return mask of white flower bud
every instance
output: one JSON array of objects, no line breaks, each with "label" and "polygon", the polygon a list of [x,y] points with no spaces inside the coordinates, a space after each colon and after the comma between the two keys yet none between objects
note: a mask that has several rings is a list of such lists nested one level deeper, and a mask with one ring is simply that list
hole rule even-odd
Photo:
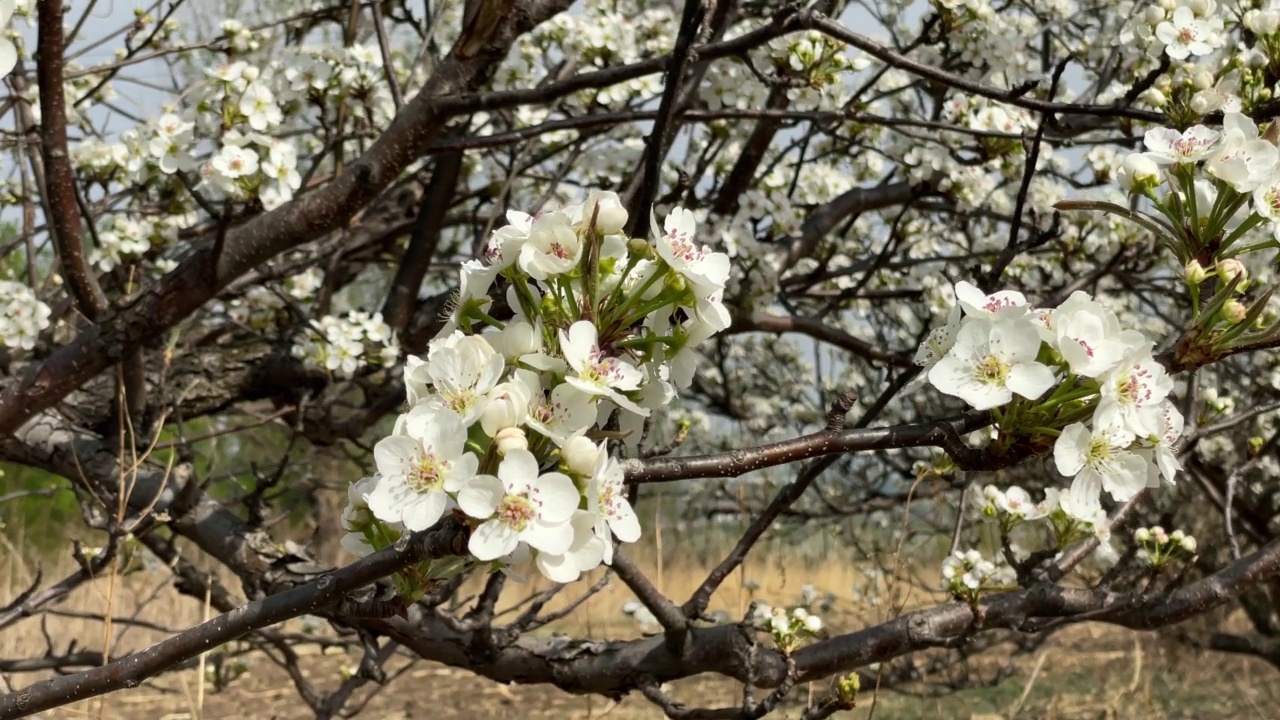
[{"label": "white flower bud", "polygon": [[1192,76],[1192,83],[1195,88],[1199,90],[1209,89],[1214,86],[1215,81],[1213,75],[1207,71],[1199,71]]},{"label": "white flower bud", "polygon": [[498,432],[494,439],[496,443],[499,453],[504,455],[513,450],[528,450],[528,441],[524,431],[517,427],[509,427],[503,429]]},{"label": "white flower bud", "polygon": [[1151,537],[1150,531],[1146,528],[1138,528],[1134,533],[1134,540],[1139,543],[1144,543],[1149,541]]},{"label": "white flower bud", "polygon": [[241,77],[248,82],[252,82],[258,79],[260,76],[261,71],[258,67],[251,65],[246,65],[241,73]]},{"label": "white flower bud", "polygon": [[1117,172],[1117,181],[1121,188],[1132,194],[1143,194],[1148,189],[1159,185],[1161,181],[1161,174],[1159,166],[1147,156],[1139,153],[1133,153],[1126,157]]},{"label": "white flower bud", "polygon": [[1251,10],[1245,14],[1243,21],[1246,28],[1260,36],[1272,35],[1280,26],[1280,14],[1267,10]]},{"label": "white flower bud", "polygon": [[789,635],[791,631],[790,628],[790,621],[786,615],[781,613],[775,613],[770,619],[770,627],[773,632],[780,635]]},{"label": "white flower bud", "polygon": [[1234,258],[1230,258],[1219,261],[1215,267],[1217,274],[1223,281],[1228,283],[1237,278],[1239,278],[1238,290],[1243,289],[1248,279],[1247,269],[1240,261]]},{"label": "white flower bud", "polygon": [[600,451],[596,444],[582,435],[575,435],[567,440],[561,448],[561,455],[570,470],[581,475],[590,476],[594,474]]},{"label": "white flower bud", "polygon": [[1190,0],[1192,1],[1188,4],[1194,15],[1198,17],[1204,17],[1212,13],[1215,8],[1215,3],[1211,0]]},{"label": "white flower bud", "polygon": [[1197,260],[1193,259],[1187,263],[1184,269],[1184,274],[1188,283],[1194,286],[1203,283],[1209,274]]},{"label": "white flower bud", "polygon": [[1146,8],[1143,15],[1143,20],[1147,25],[1154,26],[1164,20],[1166,16],[1165,12],[1162,8],[1153,5]]},{"label": "white flower bud", "polygon": [[507,358],[512,359],[541,350],[541,339],[533,325],[525,319],[508,321],[498,335],[498,341],[495,348]]},{"label": "white flower bud", "polygon": [[1255,32],[1259,35],[1265,36],[1274,34],[1280,27],[1280,14],[1270,10],[1259,12],[1255,22],[1256,27]]},{"label": "white flower bud", "polygon": [[621,233],[628,219],[628,213],[621,203],[618,194],[611,192],[592,191],[583,209],[583,223],[590,222],[592,215],[595,214],[595,229],[602,235],[611,235]]},{"label": "white flower bud", "polygon": [[485,400],[485,404],[480,417],[480,424],[486,435],[495,438],[500,430],[514,427],[524,420],[530,401],[525,388],[521,383],[505,382],[497,385],[490,391]]},{"label": "white flower bud", "polygon": [[1159,89],[1153,86],[1142,93],[1141,99],[1149,105],[1156,108],[1163,107],[1167,102],[1167,96]]},{"label": "white flower bud", "polygon": [[1159,7],[1168,13],[1172,13],[1177,7],[1177,0],[1158,0]]},{"label": "white flower bud", "polygon": [[1197,546],[1197,542],[1194,537],[1189,535],[1181,538],[1181,544],[1184,550],[1189,553],[1193,553],[1196,552]]},{"label": "white flower bud", "polygon": [[1229,322],[1236,323],[1243,322],[1247,315],[1247,307],[1242,303],[1235,299],[1229,299],[1223,306],[1223,315]]},{"label": "white flower bud", "polygon": [[1203,90],[1194,94],[1190,101],[1190,106],[1193,111],[1201,115],[1205,115],[1213,112],[1221,108],[1222,104],[1222,98],[1218,93],[1212,90]]},{"label": "white flower bud", "polygon": [[820,618],[815,615],[810,615],[804,619],[804,625],[807,630],[812,633],[817,633],[822,629],[823,624]]}]

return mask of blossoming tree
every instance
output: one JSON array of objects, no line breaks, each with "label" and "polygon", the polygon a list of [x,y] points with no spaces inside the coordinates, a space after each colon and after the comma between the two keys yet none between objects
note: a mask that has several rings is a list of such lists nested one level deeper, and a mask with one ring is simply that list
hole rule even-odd
[{"label": "blossoming tree", "polygon": [[[796,3],[524,0],[318,2],[209,22],[174,3],[142,7],[120,32],[93,35],[97,17],[55,0],[2,1],[0,66],[7,74],[4,208],[13,228],[0,247],[0,460],[64,478],[106,544],[70,576],[4,601],[0,629],[29,620],[137,552],[159,559],[180,590],[224,615],[126,657],[48,654],[40,667],[66,671],[0,696],[0,718],[17,717],[137,684],[215,646],[244,636],[289,649],[272,625],[308,613],[366,652],[359,674],[328,683],[290,673],[315,716],[332,718],[398,649],[503,682],[536,683],[614,698],[639,692],[672,717],[761,717],[783,706],[796,683],[833,679],[799,713],[823,718],[856,704],[860,684],[886,688],[915,678],[911,657],[993,637],[1090,621],[1152,630],[1238,602],[1254,629],[1192,640],[1213,649],[1258,654],[1280,667],[1278,500],[1280,306],[1273,298],[1280,233],[1280,5],[1169,0],[1094,8],[1072,0],[994,6],[979,0]],[[939,603],[868,627],[828,627],[812,606],[756,605],[742,617],[711,613],[718,590],[770,530],[833,529],[852,543],[858,529],[888,523],[899,548],[922,505],[947,526],[934,567]],[[689,518],[729,512],[742,535],[690,597],[668,597],[639,569],[628,549],[650,530],[636,509],[660,482],[676,484]],[[625,584],[658,633],[594,639],[536,634],[610,582]],[[320,516],[318,539],[341,538],[337,569],[267,533],[289,487],[338,488],[346,507]],[[704,711],[684,707],[664,683],[708,671],[741,681],[748,690]],[[253,433],[271,438],[266,457],[235,467],[233,490],[216,490],[211,454],[235,466]],[[554,583],[514,616],[497,612],[512,587],[537,575]],[[217,561],[240,580],[236,589],[197,568]]]}]

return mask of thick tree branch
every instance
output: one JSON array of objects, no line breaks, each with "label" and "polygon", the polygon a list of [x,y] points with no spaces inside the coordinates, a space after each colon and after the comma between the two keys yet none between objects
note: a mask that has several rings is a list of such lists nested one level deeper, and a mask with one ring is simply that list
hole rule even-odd
[{"label": "thick tree branch", "polygon": [[64,89],[64,53],[66,45],[63,24],[63,0],[38,0],[38,62],[37,69],[41,116],[41,149],[47,176],[48,208],[53,215],[48,220],[67,284],[81,313],[91,321],[97,320],[108,307],[107,300],[84,255],[81,216],[76,197],[76,182],[69,155],[66,121],[67,110]]},{"label": "thick tree branch", "polygon": [[300,615],[319,611],[337,602],[346,594],[422,560],[466,553],[466,526],[450,515],[437,528],[407,536],[395,546],[379,551],[348,566],[331,572],[312,582],[247,604],[150,647],[90,670],[37,683],[14,693],[0,696],[0,720],[20,717],[119,689],[132,687],[173,665],[248,633]]}]

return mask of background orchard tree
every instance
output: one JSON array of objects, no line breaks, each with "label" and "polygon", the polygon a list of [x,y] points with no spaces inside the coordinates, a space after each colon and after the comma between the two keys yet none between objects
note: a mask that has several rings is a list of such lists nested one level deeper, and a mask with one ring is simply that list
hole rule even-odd
[{"label": "background orchard tree", "polygon": [[[103,540],[68,577],[37,581],[0,607],[0,629],[36,621],[82,584],[113,581],[137,557],[154,560],[214,619],[118,659],[109,648],[5,660],[0,717],[19,717],[139,683],[238,637],[275,652],[316,717],[334,717],[395,655],[410,654],[490,678],[612,698],[640,693],[671,717],[829,716],[856,703],[859,691],[905,684],[1012,638],[1025,643],[1085,620],[1147,630],[1210,618],[1174,636],[1187,645],[1258,655],[1280,668],[1278,304],[1272,298],[1280,209],[1275,87],[1280,78],[1280,7],[1253,3],[928,2],[806,3],[516,0],[266,3],[210,20],[211,6],[164,2],[140,8],[125,27],[104,29],[93,5],[6,0],[0,14],[13,28],[3,43],[6,235],[0,249],[0,457],[11,477],[57,477]],[[863,627],[825,627],[815,599],[764,598],[741,617],[711,612],[721,586],[768,534],[813,533],[895,549],[887,573],[918,573],[949,599]],[[663,488],[680,495],[685,520],[730,517],[737,541],[690,597],[669,597],[638,567],[627,546],[651,531],[635,510]],[[539,633],[611,582],[625,585],[658,630],[607,639]],[[327,620],[333,637],[365,652],[358,673],[326,683],[298,672],[296,645],[313,641],[272,627],[306,613]],[[746,688],[715,708],[687,708],[665,683],[703,673],[732,677]],[[517,582],[539,574],[557,583],[507,613]],[[313,544],[285,542],[288,513],[311,513]],[[902,558],[905,543],[942,550],[928,567]],[[1237,605],[1252,629],[1213,629]],[[797,699],[794,686],[819,681],[820,693]]]}]

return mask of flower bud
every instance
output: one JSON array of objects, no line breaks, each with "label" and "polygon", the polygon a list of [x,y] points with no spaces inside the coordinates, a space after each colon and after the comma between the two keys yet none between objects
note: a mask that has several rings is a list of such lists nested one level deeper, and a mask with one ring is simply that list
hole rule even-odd
[{"label": "flower bud", "polygon": [[1230,258],[1220,261],[1216,264],[1215,269],[1218,275],[1224,282],[1229,283],[1238,278],[1237,290],[1243,290],[1248,280],[1248,274],[1244,265],[1238,260],[1234,258]]},{"label": "flower bud", "polygon": [[1194,94],[1190,101],[1190,106],[1193,111],[1200,115],[1206,115],[1220,109],[1222,105],[1222,98],[1216,91],[1210,90],[1203,90]]},{"label": "flower bud", "polygon": [[1162,8],[1153,5],[1146,8],[1143,15],[1143,20],[1147,25],[1154,26],[1164,20],[1166,16],[1165,12]]},{"label": "flower bud", "polygon": [[1184,275],[1188,283],[1193,286],[1197,286],[1205,281],[1209,274],[1197,260],[1193,259],[1187,263],[1184,269]]},{"label": "flower bud", "polygon": [[1192,553],[1196,552],[1197,546],[1197,542],[1193,536],[1184,536],[1181,541],[1182,548],[1188,553]]},{"label": "flower bud", "polygon": [[542,349],[541,344],[541,338],[532,324],[526,320],[515,320],[507,322],[499,334],[497,348],[507,359],[514,359],[526,354],[537,352]]},{"label": "flower bud", "polygon": [[785,636],[791,634],[790,621],[786,615],[775,611],[775,613],[770,619],[769,623],[771,631],[776,634]]},{"label": "flower bud", "polygon": [[1251,10],[1245,14],[1243,21],[1246,28],[1260,36],[1272,35],[1280,27],[1280,15],[1275,12],[1266,10]]},{"label": "flower bud", "polygon": [[530,400],[524,385],[514,382],[505,382],[497,385],[490,391],[484,401],[485,404],[480,417],[480,424],[486,435],[496,438],[499,431],[519,425],[527,413]]},{"label": "flower bud", "polygon": [[602,235],[611,235],[621,233],[628,219],[628,213],[621,203],[618,194],[611,192],[593,191],[589,196],[583,209],[583,222],[589,222],[594,214],[596,231]]},{"label": "flower bud", "polygon": [[1199,90],[1205,90],[1213,87],[1215,81],[1213,75],[1207,71],[1199,71],[1194,74],[1192,78],[1192,83],[1195,88]]},{"label": "flower bud", "polygon": [[860,677],[857,672],[851,672],[836,681],[835,693],[837,698],[842,705],[848,708],[854,707],[857,696],[860,690]]},{"label": "flower bud", "polygon": [[1159,166],[1147,156],[1137,153],[1133,153],[1126,157],[1117,171],[1117,181],[1121,188],[1132,194],[1145,194],[1150,190],[1159,185],[1162,180]]},{"label": "flower bud", "polygon": [[812,633],[818,633],[822,628],[823,624],[820,618],[815,615],[810,615],[804,618],[803,622],[806,629],[807,630]]},{"label": "flower bud", "polygon": [[1177,0],[1158,0],[1158,6],[1162,9],[1166,11],[1166,13],[1171,13],[1177,8]]},{"label": "flower bud", "polygon": [[1211,13],[1215,7],[1213,0],[1191,0],[1189,6],[1193,13],[1197,17],[1204,17]]},{"label": "flower bud", "polygon": [[241,77],[245,80],[251,82],[256,81],[260,76],[261,72],[259,68],[253,65],[246,65],[241,73]]},{"label": "flower bud", "polygon": [[1222,312],[1225,318],[1232,323],[1238,323],[1243,322],[1247,314],[1247,309],[1245,305],[1236,299],[1229,299],[1223,306]]},{"label": "flower bud", "polygon": [[1167,104],[1167,96],[1159,89],[1153,86],[1142,93],[1141,99],[1149,105],[1155,108],[1160,108]]},{"label": "flower bud", "polygon": [[570,470],[580,475],[593,476],[600,451],[596,444],[581,434],[569,438],[561,448],[561,455]]},{"label": "flower bud", "polygon": [[628,253],[640,259],[645,259],[652,258],[655,254],[653,249],[649,242],[642,238],[631,238],[628,242],[627,247]]},{"label": "flower bud", "polygon": [[509,427],[503,429],[498,432],[494,439],[500,454],[504,455],[513,450],[528,450],[528,441],[524,431],[517,427]]},{"label": "flower bud", "polygon": [[1150,541],[1151,533],[1147,528],[1138,528],[1134,533],[1134,540],[1139,543],[1144,543]]}]

